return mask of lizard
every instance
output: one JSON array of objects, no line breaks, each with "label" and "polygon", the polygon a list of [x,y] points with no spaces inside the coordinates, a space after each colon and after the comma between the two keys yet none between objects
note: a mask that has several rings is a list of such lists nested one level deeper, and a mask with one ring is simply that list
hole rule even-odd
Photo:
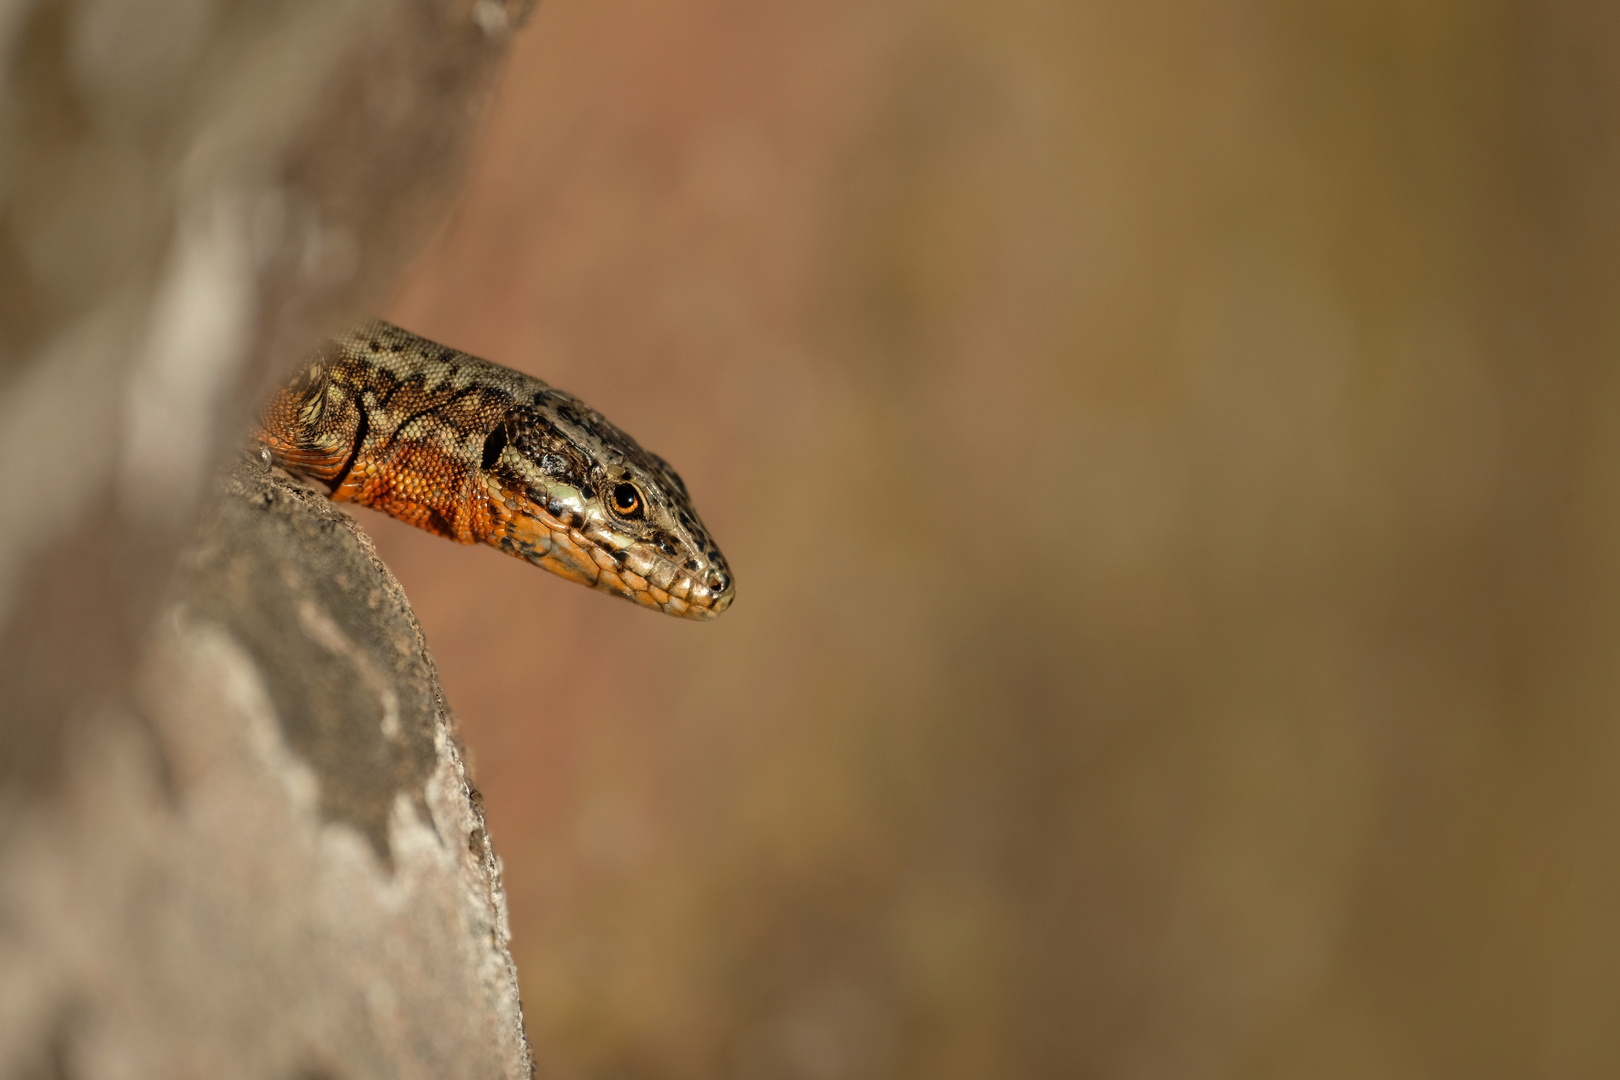
[{"label": "lizard", "polygon": [[730,607],[736,588],[729,566],[691,505],[686,485],[672,467],[577,398],[528,375],[441,345],[375,318],[331,339],[268,398],[255,432],[267,462],[324,487],[332,500],[358,502],[433,533],[467,544],[484,542],[566,578],[669,614],[692,619],[711,619]]}]

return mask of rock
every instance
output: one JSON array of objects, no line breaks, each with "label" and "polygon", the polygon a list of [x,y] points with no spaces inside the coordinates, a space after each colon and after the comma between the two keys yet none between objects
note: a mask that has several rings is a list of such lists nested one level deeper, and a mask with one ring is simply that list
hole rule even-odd
[{"label": "rock", "polygon": [[9,511],[0,517],[0,1077],[518,1078],[530,1074],[497,866],[422,636],[398,587],[347,518],[316,495],[241,461],[220,488],[177,576],[175,559],[196,525],[210,477],[237,449],[265,382],[304,356],[325,332],[372,311],[447,204],[493,72],[531,0],[294,0],[266,5],[213,0],[0,0],[0,492]]},{"label": "rock", "polygon": [[82,727],[71,748],[72,768],[53,799],[10,806],[0,863],[0,1076],[489,1078],[531,1076],[498,868],[424,641],[402,592],[353,521],[320,496],[245,460],[222,483],[151,643],[133,712],[108,711]]}]

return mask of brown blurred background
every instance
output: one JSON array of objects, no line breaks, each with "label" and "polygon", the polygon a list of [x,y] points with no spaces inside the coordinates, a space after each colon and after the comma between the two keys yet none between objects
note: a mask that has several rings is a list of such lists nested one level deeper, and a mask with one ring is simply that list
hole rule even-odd
[{"label": "brown blurred background", "polygon": [[363,514],[417,607],[472,752],[504,868],[529,1027],[546,1077],[795,1080],[1117,1077],[1591,1077],[1620,1075],[1620,648],[1620,6],[1577,0],[881,1],[547,0],[516,43],[460,214],[415,269],[390,314],[413,330],[537,374],[582,396],[680,468],[740,580],[736,606],[712,626],[656,618],[484,549],[467,550]]}]

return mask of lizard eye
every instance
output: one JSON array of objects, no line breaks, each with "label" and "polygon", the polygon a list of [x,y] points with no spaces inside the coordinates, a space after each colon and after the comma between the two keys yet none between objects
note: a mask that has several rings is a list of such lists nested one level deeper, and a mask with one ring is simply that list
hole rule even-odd
[{"label": "lizard eye", "polygon": [[634,485],[627,483],[619,483],[613,488],[611,499],[614,510],[623,517],[640,517],[642,510],[642,500],[639,492]]}]

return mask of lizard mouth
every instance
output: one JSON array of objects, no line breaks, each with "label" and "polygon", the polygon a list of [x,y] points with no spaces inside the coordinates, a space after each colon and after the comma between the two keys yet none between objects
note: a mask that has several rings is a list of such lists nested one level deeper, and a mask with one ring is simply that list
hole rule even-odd
[{"label": "lizard mouth", "polygon": [[713,619],[729,607],[736,592],[732,578],[722,567],[700,579],[648,548],[631,554],[608,543],[605,538],[591,536],[588,523],[584,530],[560,519],[523,494],[497,488],[491,484],[491,530],[480,539],[569,580],[675,616],[697,620]]}]

